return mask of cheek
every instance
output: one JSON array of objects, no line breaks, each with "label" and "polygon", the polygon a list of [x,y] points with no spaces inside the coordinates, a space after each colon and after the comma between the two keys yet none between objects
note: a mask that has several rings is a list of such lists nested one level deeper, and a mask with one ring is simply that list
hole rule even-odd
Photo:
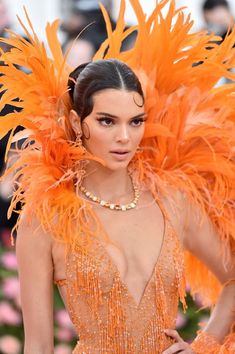
[{"label": "cheek", "polygon": [[[84,140],[84,145],[92,154],[97,155],[103,151],[106,151],[109,145],[110,141],[110,134],[107,134],[109,133],[102,130],[101,132],[100,129],[96,127],[88,127],[87,125],[87,130],[89,130],[89,135],[85,135]],[[89,138],[88,139],[85,137],[89,136]]]},{"label": "cheek", "polygon": [[133,137],[133,141],[134,145],[138,146],[142,140],[144,135],[144,126],[142,126],[142,127],[138,129],[135,133]]}]

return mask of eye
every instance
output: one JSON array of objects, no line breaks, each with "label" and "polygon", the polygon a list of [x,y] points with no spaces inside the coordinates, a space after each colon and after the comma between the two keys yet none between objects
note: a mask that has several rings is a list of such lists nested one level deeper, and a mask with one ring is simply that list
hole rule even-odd
[{"label": "eye", "polygon": [[131,125],[135,127],[141,126],[145,121],[147,119],[141,118],[135,118],[137,119],[133,119],[131,122]]},{"label": "eye", "polygon": [[101,117],[103,118],[98,118],[97,121],[98,121],[100,125],[105,126],[112,126],[114,123],[113,119],[105,117]]}]

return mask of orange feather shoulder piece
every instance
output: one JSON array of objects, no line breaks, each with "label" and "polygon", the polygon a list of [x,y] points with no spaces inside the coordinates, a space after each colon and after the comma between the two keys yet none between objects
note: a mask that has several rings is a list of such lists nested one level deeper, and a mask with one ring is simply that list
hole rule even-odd
[{"label": "orange feather shoulder piece", "polygon": [[[17,160],[5,171],[5,176],[13,173],[16,186],[9,211],[9,216],[20,201],[22,208],[27,207],[27,216],[35,216],[45,229],[49,231],[59,240],[72,245],[79,244],[79,235],[83,232],[90,235],[97,232],[97,230],[90,230],[86,224],[86,217],[94,218],[94,224],[98,226],[96,218],[89,206],[84,207],[84,201],[76,196],[74,189],[74,179],[79,183],[84,172],[83,167],[84,161],[91,159],[97,159],[81,148],[74,139],[68,117],[71,106],[68,91],[67,83],[71,69],[67,65],[61,49],[60,43],[57,37],[58,21],[46,26],[46,34],[50,55],[46,51],[44,43],[40,42],[26,13],[28,23],[30,31],[19,20],[25,32],[27,40],[9,30],[9,39],[0,39],[8,43],[12,48],[9,52],[1,53],[1,59],[5,65],[1,67],[1,90],[3,94],[0,103],[0,110],[8,103],[19,108],[21,112],[13,112],[1,118],[0,129],[0,139],[11,131],[8,148],[13,141],[17,147],[23,138],[23,148],[14,150],[14,156],[17,151]],[[15,128],[22,126],[24,130],[14,134]]]},{"label": "orange feather shoulder piece", "polygon": [[[138,1],[130,0],[138,21],[137,35],[134,47],[130,51],[120,52],[120,43],[128,34],[126,29],[121,30],[119,26],[123,24],[125,1],[122,1],[116,30],[108,32],[108,37],[96,54],[95,59],[115,57],[125,62],[136,71],[140,78],[145,91],[146,99],[146,110],[148,118],[146,126],[145,137],[142,142],[143,152],[139,158],[139,165],[143,172],[143,178],[148,179],[145,166],[147,160],[157,177],[157,188],[163,187],[165,195],[169,186],[176,190],[184,193],[207,213],[218,231],[224,246],[222,252],[226,253],[226,249],[231,249],[235,253],[235,166],[234,162],[235,140],[235,125],[234,97],[235,83],[228,84],[216,88],[216,84],[222,76],[235,81],[235,74],[230,69],[235,67],[235,56],[234,41],[235,27],[220,45],[214,43],[219,39],[204,32],[191,33],[192,21],[189,16],[185,16],[182,9],[176,9],[174,1],[164,0],[159,3],[147,19]],[[220,290],[218,282],[206,267],[191,254],[186,253],[187,278],[191,285],[192,292],[202,292],[205,301],[214,303]],[[110,29],[107,12],[102,8],[107,24]],[[167,14],[163,17],[163,10],[168,7]],[[162,126],[168,134],[162,134]]]},{"label": "orange feather shoulder piece", "polygon": [[[190,16],[185,16],[182,9],[176,9],[174,1],[164,0],[159,3],[148,18],[137,0],[130,0],[138,21],[137,25],[126,30],[124,18],[126,0],[122,0],[116,28],[112,31],[109,18],[105,8],[101,6],[107,26],[107,38],[95,55],[93,60],[111,58],[117,58],[127,63],[138,74],[146,96],[145,106],[148,118],[141,152],[136,159],[138,164],[140,179],[148,183],[153,192],[157,188],[163,188],[165,193],[172,188],[183,192],[209,215],[223,242],[224,249],[229,248],[235,252],[234,202],[235,198],[235,167],[234,162],[235,140],[235,108],[234,99],[235,83],[216,87],[216,83],[223,76],[235,81],[235,73],[229,69],[235,67],[234,28],[220,45],[214,43],[218,38],[203,32],[191,33],[192,23]],[[29,41],[9,31],[9,39],[1,39],[13,48],[9,51],[0,55],[5,64],[2,68],[1,89],[4,93],[0,105],[0,109],[6,104],[13,104],[22,110],[1,117],[0,138],[11,131],[10,141],[16,142],[24,137],[24,149],[18,150],[18,159],[5,173],[15,172],[17,187],[12,201],[11,212],[19,201],[35,214],[46,229],[51,231],[56,238],[72,245],[79,244],[82,248],[81,236],[84,232],[91,236],[98,235],[100,225],[92,211],[74,192],[74,176],[78,180],[82,177],[84,160],[96,158],[83,152],[73,139],[68,119],[68,115],[71,108],[68,94],[67,83],[70,70],[62,53],[56,33],[59,22],[47,26],[46,33],[51,55],[47,54],[43,43],[39,41],[28,18],[29,31],[22,24]],[[200,291],[206,299],[215,302],[220,286],[209,270],[190,254],[186,254],[187,275],[193,291]],[[137,34],[133,48],[123,52],[121,46],[124,39],[134,30]],[[93,217],[95,228],[91,230],[86,221]],[[17,126],[21,126],[26,129],[14,135]],[[165,7],[169,9],[164,17]],[[25,71],[20,70],[19,66],[24,67]]]}]

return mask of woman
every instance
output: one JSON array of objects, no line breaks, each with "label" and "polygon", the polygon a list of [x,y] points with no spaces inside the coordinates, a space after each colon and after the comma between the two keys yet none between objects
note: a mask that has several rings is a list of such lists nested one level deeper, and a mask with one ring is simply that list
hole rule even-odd
[{"label": "woman", "polygon": [[[223,91],[197,97],[194,90],[194,101],[198,100],[196,123],[191,117],[185,119],[183,111],[178,112],[176,102],[185,108],[191,88],[187,83],[199,78],[208,62],[198,67],[189,66],[191,71],[182,78],[186,87],[173,88],[174,79],[170,84],[173,95],[161,94],[156,108],[155,104],[156,92],[152,81],[146,82],[149,63],[144,74],[139,71],[145,93],[134,71],[122,61],[106,58],[79,67],[69,76],[70,100],[66,92],[64,62],[56,45],[53,27],[47,29],[55,62],[45,57],[37,39],[32,38],[25,48],[21,40],[12,39],[16,51],[4,56],[5,61],[24,63],[31,66],[32,74],[23,77],[17,88],[17,69],[9,65],[5,72],[4,84],[10,91],[10,98],[18,94],[24,111],[6,119],[7,124],[2,124],[2,134],[17,122],[27,129],[13,139],[27,138],[25,147],[15,165],[19,188],[12,203],[22,200],[25,204],[19,224],[16,246],[18,259],[25,333],[25,353],[53,353],[53,321],[52,288],[53,279],[57,284],[80,339],[73,353],[220,353],[233,352],[234,334],[231,329],[234,322],[234,253],[232,248],[234,232],[234,164],[232,152],[234,145],[234,125],[231,111],[216,115],[218,102],[221,106],[223,97],[229,107],[230,101]],[[184,304],[185,284],[185,268],[183,260],[185,251],[189,251],[213,273],[217,280],[187,253],[186,266],[193,265],[205,278],[207,283],[204,287],[211,299],[218,292],[214,287],[210,293],[209,284],[223,284],[219,299],[208,324],[191,345],[183,341],[174,329],[179,298]],[[110,37],[108,57],[118,48],[117,42]],[[227,63],[221,56],[220,69],[225,71]],[[141,38],[143,28],[143,23],[138,31]],[[216,117],[210,118],[210,108]],[[198,287],[204,283],[196,279]],[[200,59],[198,54],[190,60]],[[158,71],[159,83],[163,79]],[[207,116],[198,115],[207,111]],[[136,47],[140,49],[138,37]],[[208,73],[207,85],[211,78]],[[201,37],[198,46],[202,46]],[[52,78],[48,78],[49,70]]]}]

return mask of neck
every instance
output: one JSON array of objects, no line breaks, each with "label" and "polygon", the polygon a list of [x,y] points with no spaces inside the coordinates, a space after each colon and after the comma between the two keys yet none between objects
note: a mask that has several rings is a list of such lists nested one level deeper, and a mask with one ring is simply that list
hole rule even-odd
[{"label": "neck", "polygon": [[129,175],[127,169],[124,169],[116,171],[112,171],[100,165],[101,164],[91,162],[86,168],[86,176],[83,181],[82,184],[85,188],[98,197],[109,202],[120,202],[118,203],[128,202],[133,196],[133,188],[131,180]]}]

